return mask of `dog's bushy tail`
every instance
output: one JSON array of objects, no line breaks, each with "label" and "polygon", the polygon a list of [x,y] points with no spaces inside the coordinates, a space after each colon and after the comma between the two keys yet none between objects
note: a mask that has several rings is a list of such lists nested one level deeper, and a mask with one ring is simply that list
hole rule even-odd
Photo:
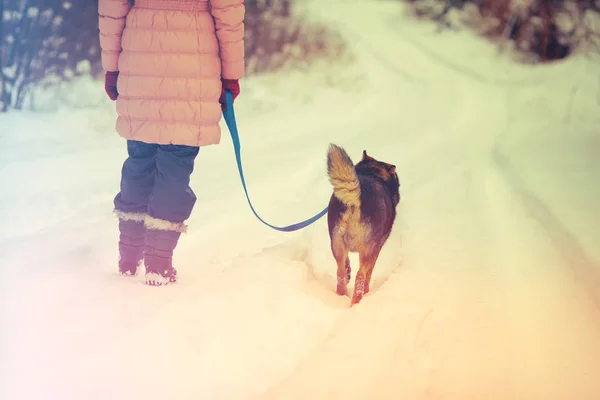
[{"label": "dog's bushy tail", "polygon": [[333,193],[341,202],[347,206],[360,206],[360,185],[353,163],[351,159],[344,149],[334,144],[330,144],[327,156],[327,170],[330,181],[333,187]]}]

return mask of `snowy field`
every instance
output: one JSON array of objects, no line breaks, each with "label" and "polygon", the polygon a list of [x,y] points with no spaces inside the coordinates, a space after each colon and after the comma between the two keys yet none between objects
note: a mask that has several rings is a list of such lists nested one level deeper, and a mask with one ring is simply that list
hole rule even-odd
[{"label": "snowy field", "polygon": [[435,26],[403,19],[400,3],[365,1],[319,3],[311,12],[342,31],[358,56],[357,64],[336,67],[337,87],[325,84],[326,66],[317,65],[308,73],[281,73],[245,80],[236,107],[246,177],[255,208],[270,223],[283,226],[308,218],[326,206],[331,190],[325,174],[325,152],[330,142],[342,145],[356,162],[364,148],[375,157],[398,165],[402,198],[395,228],[374,270],[374,288],[357,307],[349,307],[350,298],[335,295],[335,263],[330,252],[325,218],[299,233],[279,233],[261,224],[250,212],[239,181],[232,144],[224,124],[221,145],[201,149],[192,181],[199,200],[174,257],[181,281],[159,289],[117,275],[117,223],[111,211],[126,150],[124,141],[114,133],[114,104],[105,99],[101,82],[78,86],[85,99],[102,98],[96,110],[65,108],[53,113],[12,113],[0,116],[0,292],[1,298],[0,399],[17,399],[461,399],[593,400],[600,397],[600,62],[580,56],[549,66],[526,67],[510,63],[486,42],[467,33],[436,34]]}]

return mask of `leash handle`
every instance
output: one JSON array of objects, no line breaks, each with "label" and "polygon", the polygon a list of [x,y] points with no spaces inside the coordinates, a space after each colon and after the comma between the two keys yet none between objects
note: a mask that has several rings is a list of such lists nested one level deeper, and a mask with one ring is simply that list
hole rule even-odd
[{"label": "leash handle", "polygon": [[327,213],[328,207],[312,217],[306,220],[290,225],[282,227],[278,227],[268,223],[261,218],[255,210],[251,202],[245,182],[241,158],[241,148],[238,130],[237,127],[233,105],[232,95],[230,91],[225,91],[226,99],[226,108],[223,112],[224,119],[229,130],[233,143],[239,174],[248,203],[255,216],[264,224],[275,230],[285,232],[292,232],[308,226],[315,222]]}]

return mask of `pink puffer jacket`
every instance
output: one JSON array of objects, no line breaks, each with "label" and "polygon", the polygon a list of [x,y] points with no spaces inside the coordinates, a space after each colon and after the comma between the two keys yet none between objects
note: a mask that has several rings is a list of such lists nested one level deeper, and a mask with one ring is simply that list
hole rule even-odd
[{"label": "pink puffer jacket", "polygon": [[241,79],[244,74],[244,0],[99,0],[99,25],[103,68],[107,71],[119,71],[116,128],[119,135],[125,138],[149,143],[203,146],[219,143],[221,135],[219,124],[222,114],[218,100],[221,93],[221,77],[228,79]]}]

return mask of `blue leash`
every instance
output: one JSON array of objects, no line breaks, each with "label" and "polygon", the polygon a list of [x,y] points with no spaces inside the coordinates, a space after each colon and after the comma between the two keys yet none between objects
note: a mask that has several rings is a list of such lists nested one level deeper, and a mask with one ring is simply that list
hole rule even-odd
[{"label": "blue leash", "polygon": [[279,227],[269,224],[260,217],[255,210],[250,200],[247,189],[244,177],[241,159],[241,147],[235,116],[231,92],[226,91],[226,109],[223,113],[224,119],[230,132],[234,147],[239,174],[247,200],[252,211],[257,218],[264,224],[277,231],[292,232],[308,226],[315,222],[327,213],[328,207],[323,210],[314,216],[304,221],[284,227]]}]

